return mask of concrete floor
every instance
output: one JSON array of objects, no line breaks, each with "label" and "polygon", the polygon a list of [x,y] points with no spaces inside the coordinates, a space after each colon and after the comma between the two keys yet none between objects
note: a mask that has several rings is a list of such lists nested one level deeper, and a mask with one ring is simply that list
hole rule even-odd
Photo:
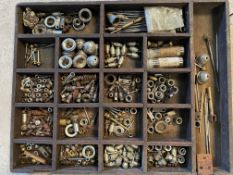
[{"label": "concrete floor", "polygon": [[[11,174],[9,168],[10,156],[9,158],[10,152],[10,128],[11,108],[11,104],[12,82],[13,65],[14,43],[14,35],[15,13],[15,7],[17,3],[22,2],[36,2],[36,0],[0,0],[0,14],[1,18],[0,23],[0,45],[1,49],[0,54],[0,64],[2,67],[0,70],[0,97],[1,101],[0,106],[0,137],[0,175],[4,175]],[[233,36],[233,15],[230,20],[231,26],[231,36]],[[233,0],[230,0],[230,12],[233,13]],[[42,2],[57,2],[62,0],[45,0]],[[233,50],[232,44],[231,49],[233,53]],[[80,1],[76,0],[74,1]],[[73,0],[68,0],[71,1]],[[84,1],[86,0],[81,0]],[[232,67],[233,69],[233,64]],[[38,174],[40,173],[35,173]]]}]

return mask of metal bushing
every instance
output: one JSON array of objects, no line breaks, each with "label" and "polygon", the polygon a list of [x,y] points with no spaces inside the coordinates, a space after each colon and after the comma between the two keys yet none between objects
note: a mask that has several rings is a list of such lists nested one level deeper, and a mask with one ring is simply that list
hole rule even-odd
[{"label": "metal bushing", "polygon": [[88,122],[89,121],[85,118],[82,118],[79,123],[81,127],[82,126],[87,126]]},{"label": "metal bushing", "polygon": [[165,93],[167,90],[167,86],[165,84],[161,84],[159,87],[159,89],[160,91]]},{"label": "metal bushing", "polygon": [[88,41],[84,43],[83,47],[83,51],[87,54],[92,55],[96,55],[97,51],[97,46],[94,41]]},{"label": "metal bushing", "polygon": [[168,128],[167,126],[168,126],[166,122],[161,120],[162,121],[158,121],[155,125],[154,128],[157,133],[162,134],[166,132]]},{"label": "metal bushing", "polygon": [[161,151],[162,150],[162,146],[161,145],[157,145],[153,148],[157,151]]},{"label": "metal bushing", "polygon": [[187,152],[188,151],[184,148],[179,148],[178,151],[179,154],[183,156],[185,156]]},{"label": "metal bushing", "polygon": [[78,18],[74,18],[73,21],[73,27],[76,31],[80,31],[84,29],[85,28],[85,24]]},{"label": "metal bushing", "polygon": [[164,83],[166,82],[166,78],[164,77],[160,77],[159,76],[158,81],[163,84]]},{"label": "metal bushing", "polygon": [[73,67],[78,68],[84,68],[87,64],[87,56],[86,55],[83,51],[79,51],[77,55],[74,57],[73,62]]},{"label": "metal bushing", "polygon": [[147,127],[149,128],[147,130],[148,134],[154,134],[155,131],[153,126],[151,125]]},{"label": "metal bushing", "polygon": [[147,150],[149,152],[153,152],[154,150],[154,146],[150,145],[148,145]]},{"label": "metal bushing", "polygon": [[67,39],[63,40],[62,45],[62,49],[65,51],[70,52],[75,50],[76,48],[76,43],[74,39],[70,38],[65,38]]},{"label": "metal bushing", "polygon": [[67,69],[71,67],[72,65],[72,58],[67,55],[64,55],[60,57],[58,63],[59,61],[59,66],[63,69]]},{"label": "metal bushing", "polygon": [[46,26],[43,24],[37,24],[32,30],[32,34],[46,34],[47,30]]},{"label": "metal bushing", "polygon": [[176,86],[173,86],[172,89],[173,94],[178,94],[179,90],[180,89]]},{"label": "metal bushing", "polygon": [[179,164],[184,164],[185,163],[185,159],[184,156],[180,155],[177,155],[177,160]]},{"label": "metal bushing", "polygon": [[87,23],[91,21],[92,17],[92,13],[90,9],[86,8],[82,8],[79,12],[79,18],[82,22]]},{"label": "metal bushing", "polygon": [[82,150],[82,154],[84,158],[89,160],[95,157],[96,152],[94,146],[90,145],[85,145],[87,146],[84,146]]},{"label": "metal bushing", "polygon": [[91,101],[91,97],[90,94],[82,94],[82,98],[81,96],[82,102],[85,102],[86,103]]},{"label": "metal bushing", "polygon": [[119,126],[115,126],[114,129],[114,131],[113,131],[116,136],[123,136],[125,131],[125,129],[123,127]]},{"label": "metal bushing", "polygon": [[45,26],[48,28],[55,28],[57,21],[56,23],[57,20],[55,16],[47,16],[44,21]]},{"label": "metal bushing", "polygon": [[155,98],[154,93],[153,92],[149,92],[148,91],[147,96],[149,100],[154,100]]},{"label": "metal bushing", "polygon": [[111,74],[107,74],[104,78],[105,83],[108,85],[112,85],[116,82],[117,78],[115,75]]},{"label": "metal bushing", "polygon": [[70,124],[66,126],[65,129],[65,135],[68,137],[74,137],[78,134],[77,130],[76,132],[73,126],[73,124]]},{"label": "metal bushing", "polygon": [[167,80],[167,84],[169,87],[173,87],[175,85],[175,81],[173,79],[169,79]]},{"label": "metal bushing", "polygon": [[165,145],[164,148],[165,151],[170,152],[172,150],[172,146],[168,145]]},{"label": "metal bushing", "polygon": [[95,55],[90,55],[92,56],[87,57],[87,64],[89,68],[93,68],[98,66],[99,62],[99,58]]},{"label": "metal bushing", "polygon": [[182,117],[177,117],[175,118],[175,122],[177,125],[181,125],[183,122],[183,121]]},{"label": "metal bushing", "polygon": [[162,117],[162,113],[158,112],[153,112],[153,114],[156,120],[161,120],[163,116]]},{"label": "metal bushing", "polygon": [[155,98],[158,100],[162,100],[164,97],[164,93],[160,91],[156,91],[155,94]]},{"label": "metal bushing", "polygon": [[152,80],[148,80],[147,85],[148,88],[153,88],[155,85],[154,81]]},{"label": "metal bushing", "polygon": [[130,119],[131,118],[126,118],[123,120],[123,124],[126,126],[130,126],[132,122]]},{"label": "metal bushing", "polygon": [[130,112],[129,110],[130,114],[134,115],[137,114],[137,108],[130,108]]},{"label": "metal bushing", "polygon": [[130,103],[134,100],[133,99],[132,95],[129,94],[125,96],[125,101],[129,103]]}]

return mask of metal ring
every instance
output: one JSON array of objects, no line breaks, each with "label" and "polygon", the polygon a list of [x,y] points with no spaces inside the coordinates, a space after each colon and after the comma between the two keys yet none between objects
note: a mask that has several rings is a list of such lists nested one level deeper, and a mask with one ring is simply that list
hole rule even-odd
[{"label": "metal ring", "polygon": [[161,151],[162,150],[162,146],[160,145],[155,145],[154,149],[157,151]]},{"label": "metal ring", "polygon": [[72,132],[71,134],[70,132],[71,127],[73,130],[74,130],[73,125],[74,124],[70,124],[66,126],[65,129],[65,135],[69,137],[74,137],[79,133],[74,131],[73,134]]},{"label": "metal ring", "polygon": [[155,84],[153,80],[148,80],[147,85],[147,87],[152,88],[156,85]]},{"label": "metal ring", "polygon": [[[87,158],[85,159],[90,159],[94,158],[96,152],[94,146],[90,145],[87,145],[83,147],[82,152],[83,157]],[[88,154],[87,155],[87,150],[88,152],[89,153],[91,152],[93,154]]]},{"label": "metal ring", "polygon": [[59,60],[59,66],[63,69],[67,69],[71,67],[72,65],[72,58],[67,55],[64,55],[60,57]]},{"label": "metal ring", "polygon": [[134,115],[137,114],[137,108],[130,108],[130,114]]},{"label": "metal ring", "polygon": [[167,130],[167,123],[166,122],[161,120],[162,121],[159,121],[156,123],[154,128],[157,133],[161,134],[166,132]]},{"label": "metal ring", "polygon": [[88,94],[82,94],[82,98],[81,96],[82,101],[86,103],[91,101],[91,96]]},{"label": "metal ring", "polygon": [[83,52],[83,54],[80,54],[80,53],[75,56],[73,60],[73,67],[78,68],[84,68],[87,64],[86,54]]},{"label": "metal ring", "polygon": [[177,156],[177,160],[179,164],[184,164],[185,163],[185,159],[184,156],[178,155]]},{"label": "metal ring", "polygon": [[148,92],[147,95],[149,100],[154,100],[154,93],[152,92]]},{"label": "metal ring", "polygon": [[147,134],[154,134],[154,127],[152,126],[148,126],[147,132],[149,133]]},{"label": "metal ring", "polygon": [[155,112],[155,115],[154,112],[152,113],[155,117],[155,119],[160,120],[162,119],[162,113],[158,112]]},{"label": "metal ring", "polygon": [[124,134],[125,130],[123,127],[119,126],[115,126],[114,128],[114,132],[116,136],[122,136]]},{"label": "metal ring", "polygon": [[181,125],[183,122],[183,121],[182,117],[177,117],[175,118],[175,122],[177,125]]},{"label": "metal ring", "polygon": [[130,126],[131,122],[132,121],[128,118],[126,118],[123,120],[123,124],[126,126]]},{"label": "metal ring", "polygon": [[89,121],[85,118],[82,118],[79,123],[81,127],[82,126],[87,126],[88,122]]},{"label": "metal ring", "polygon": [[56,24],[56,17],[52,16],[47,16],[44,21],[45,26],[48,28],[54,28]]},{"label": "metal ring", "polygon": [[117,78],[115,75],[111,74],[107,74],[104,78],[105,83],[108,85],[112,85],[116,82]]},{"label": "metal ring", "polygon": [[133,98],[132,95],[129,94],[125,96],[125,101],[129,103],[132,102]]},{"label": "metal ring", "polygon": [[167,85],[171,87],[173,87],[175,85],[175,81],[172,79],[168,79],[167,81]]},{"label": "metal ring", "polygon": [[78,18],[74,18],[73,21],[73,27],[76,31],[80,31],[84,29],[85,28],[85,24]]},{"label": "metal ring", "polygon": [[164,148],[164,150],[168,152],[172,150],[172,146],[169,145],[165,145]]},{"label": "metal ring", "polygon": [[185,156],[187,152],[188,151],[184,148],[180,148],[179,150],[178,148],[178,153],[183,156]]},{"label": "metal ring", "polygon": [[74,39],[70,38],[65,38],[67,39],[63,40],[62,45],[62,49],[65,51],[71,52],[71,51],[75,50],[76,46],[76,43]]},{"label": "metal ring", "polygon": [[53,112],[53,108],[50,107],[46,110],[50,113]]},{"label": "metal ring", "polygon": [[92,13],[90,9],[86,8],[82,8],[79,12],[79,19],[85,23],[87,23],[91,21],[92,17]]},{"label": "metal ring", "polygon": [[155,94],[155,98],[158,100],[162,100],[164,97],[164,93],[160,91],[156,91]]}]

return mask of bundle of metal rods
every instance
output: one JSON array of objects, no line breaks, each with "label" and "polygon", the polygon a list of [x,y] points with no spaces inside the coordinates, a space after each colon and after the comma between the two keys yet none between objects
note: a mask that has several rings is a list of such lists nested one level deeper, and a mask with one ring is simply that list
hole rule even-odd
[{"label": "bundle of metal rods", "polygon": [[112,33],[123,32],[146,32],[147,30],[147,28],[144,16],[144,11],[113,11],[107,13],[106,16],[108,20],[108,23],[105,30],[108,32]]}]

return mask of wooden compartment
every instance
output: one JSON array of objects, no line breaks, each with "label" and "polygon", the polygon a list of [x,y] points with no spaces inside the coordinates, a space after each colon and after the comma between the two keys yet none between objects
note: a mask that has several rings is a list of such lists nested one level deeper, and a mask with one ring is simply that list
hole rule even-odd
[{"label": "wooden compartment", "polygon": [[[128,42],[137,42],[136,48],[139,49],[138,56],[139,54],[139,58],[132,58],[128,56],[124,56],[124,60],[120,68],[117,69],[123,68],[121,69],[134,68],[142,68],[144,67],[143,62],[143,38],[141,37],[115,37],[109,36],[104,38],[104,58],[104,62],[108,58],[106,52],[106,44],[108,44],[112,45],[113,42],[117,42],[122,44],[123,45],[127,45]],[[105,62],[105,68],[109,68],[110,69],[112,67],[107,67],[107,65]],[[126,53],[131,53],[127,50],[129,49],[126,49]],[[116,46],[115,48],[115,52],[117,52],[116,50]],[[125,46],[128,48],[130,47]]]},{"label": "wooden compartment", "polygon": [[[213,44],[213,49],[218,52],[213,54],[219,57],[219,92],[213,89],[215,101],[214,106],[218,115],[218,122],[211,126],[211,139],[215,139],[211,144],[214,163],[214,170],[216,174],[228,174],[233,173],[231,131],[232,114],[230,68],[231,63],[229,53],[228,6],[228,2],[224,0],[194,0],[190,1],[184,0],[170,1],[138,1],[94,2],[67,2],[45,3],[22,3],[17,5],[16,10],[15,41],[14,69],[13,78],[12,101],[11,136],[11,171],[25,173],[50,171],[54,173],[101,174],[130,174],[189,175],[197,173],[196,154],[205,152],[205,145],[202,141],[204,130],[195,129],[195,85],[195,70],[194,66],[195,56],[208,51],[202,39],[204,32],[209,35]],[[165,32],[149,33],[145,32],[135,33],[125,33],[121,32],[112,34],[104,30],[107,25],[106,13],[117,10],[142,10],[148,6],[157,6],[178,7],[182,8],[185,27],[182,32]],[[93,13],[93,17],[84,30],[79,32],[71,30],[67,33],[55,34],[33,35],[29,29],[23,26],[23,12],[27,6],[36,12],[43,12],[50,13],[60,11],[64,13],[76,12],[83,8],[89,8]],[[81,38],[87,40],[93,40],[99,44],[99,67],[79,69],[74,68],[64,69],[59,68],[58,61],[62,53],[61,42],[67,38]],[[61,98],[63,87],[61,78],[65,75],[69,75],[72,71],[76,75],[97,74],[97,98],[95,102],[64,103]],[[184,66],[177,68],[147,68],[147,41],[161,41],[171,41],[185,46]],[[21,137],[19,132],[21,123],[21,111],[26,108],[49,108],[53,108],[53,129],[51,137]],[[136,123],[136,134],[134,138],[122,137],[107,136],[104,127],[105,120],[104,113],[108,108],[138,108],[138,113]],[[84,137],[65,138],[63,128],[59,124],[63,111],[75,108],[95,110],[97,114],[95,128]],[[53,80],[53,99],[45,103],[23,103],[22,98],[23,94],[20,90],[21,82],[24,76],[34,76],[37,75],[50,75]],[[186,161],[183,166],[175,168],[167,167],[156,168],[148,164],[148,152],[147,147],[153,145],[165,145],[187,147]],[[95,165],[88,167],[65,166],[59,163],[59,159],[61,146],[67,144],[95,145],[97,149],[98,161]],[[180,114],[183,120],[182,127],[172,128],[167,134],[148,136],[147,131],[147,112],[149,108],[160,109],[174,109]],[[140,166],[126,169],[120,167],[105,167],[104,156],[106,145],[122,145],[138,145],[140,149]],[[124,75],[131,76],[139,76],[141,80],[138,87],[140,91],[135,91],[132,102],[115,101],[107,96],[107,86],[104,78],[109,74],[120,76]],[[121,42],[138,41],[140,51],[138,60],[125,59],[124,63],[121,68],[105,68],[105,43],[113,41]],[[179,93],[164,103],[152,103],[147,100],[147,83],[150,76],[155,74],[164,74],[175,79],[179,89]],[[48,165],[28,165],[22,166],[19,161],[20,149],[19,144],[30,143],[50,145],[52,149],[52,162]],[[46,58],[40,67],[33,66],[25,67],[25,45],[26,43],[55,44],[40,53]],[[210,86],[215,86],[210,78]]]},{"label": "wooden compartment", "polygon": [[31,34],[31,30],[27,27],[24,27],[23,22],[23,12],[27,6],[28,7],[29,7],[36,12],[43,12],[47,14],[51,14],[51,13],[59,11],[65,14],[64,15],[68,14],[76,13],[78,13],[76,12],[83,8],[89,8],[92,12],[93,16],[90,22],[85,26],[84,30],[80,31],[76,31],[72,27],[68,33],[69,34],[90,33],[99,33],[100,29],[100,5],[95,3],[87,5],[81,4],[76,4],[72,5],[66,4],[56,4],[54,3],[48,4],[45,6],[42,4],[33,4],[29,5],[25,4],[22,3],[17,6],[17,14],[18,27],[17,32],[20,33]]},{"label": "wooden compartment", "polygon": [[[30,108],[17,107],[15,110],[15,114],[14,123],[15,124],[14,131],[14,138],[22,138],[29,139],[33,138],[38,139],[52,139],[53,133],[53,111],[49,112],[48,111],[48,115],[41,115],[36,119],[40,121],[40,124],[43,120],[43,130],[44,130],[43,132],[45,132],[45,127],[46,127],[49,126],[50,130],[48,133],[43,136],[43,133],[42,133],[39,135],[33,134],[36,132],[29,132],[32,134],[26,134],[27,132],[28,131],[32,129],[28,128],[28,125],[26,130],[21,128],[25,127],[24,126],[23,120],[23,111],[40,110],[47,110],[49,109],[47,108],[38,108],[34,107]],[[27,112],[26,123],[27,121],[26,125],[30,124],[29,123],[34,125],[37,127],[42,127],[37,125],[36,126],[36,121],[33,121],[32,123],[32,115]],[[51,108],[48,110],[53,110],[53,108]],[[46,126],[45,126],[44,125],[45,123],[46,125]],[[45,120],[48,119],[50,120]],[[33,116],[35,116],[34,114]],[[23,131],[23,135],[22,133]]]},{"label": "wooden compartment", "polygon": [[[54,64],[55,64],[54,60],[55,56],[55,39],[51,37],[51,38],[44,37],[46,38],[40,37],[42,38],[19,38],[19,42],[17,48],[17,54],[18,52],[17,59],[17,68],[31,68],[35,69],[44,68],[54,68]],[[40,60],[41,64],[40,66],[36,65],[33,64],[33,60],[31,59],[29,60],[27,64],[25,58],[26,50],[26,45],[28,42],[28,47],[27,49],[29,52],[30,44],[36,44],[39,50]],[[37,57],[36,56],[36,61],[38,61]]]},{"label": "wooden compartment", "polygon": [[[147,133],[147,137],[149,141],[190,141],[191,139],[191,128],[192,130],[191,121],[191,114],[190,109],[159,109],[152,108],[152,110],[154,109],[155,113],[157,110],[158,112],[163,114],[163,115],[162,119],[156,120],[155,123],[154,122],[152,126],[155,127],[154,125],[160,121],[165,121],[166,123],[166,118],[164,115],[168,112],[172,113],[171,112],[175,111],[175,114],[173,114],[169,115],[169,118],[171,118],[171,122],[169,123],[168,121],[167,129],[165,129],[165,132],[159,133],[155,131],[154,133],[148,133],[148,130]],[[178,117],[181,117],[182,119],[182,124],[176,124],[175,121]],[[147,130],[150,125],[151,127],[151,121],[147,114]]]},{"label": "wooden compartment", "polygon": [[[78,140],[91,140],[89,139],[97,140],[98,138],[98,125],[99,121],[98,108],[84,108],[86,109],[83,108],[60,108],[58,111],[57,136],[58,139],[67,140],[71,139]],[[79,132],[76,136],[68,137],[65,133],[65,129],[68,124],[65,126],[64,126],[60,124],[62,122],[59,120],[66,119],[71,120],[71,117],[75,115],[78,115],[79,130],[83,129],[86,132],[82,134],[80,133]],[[85,109],[86,111],[88,115],[88,122],[87,126],[82,126],[80,125],[80,121],[81,119],[85,119],[87,118],[85,112]],[[89,124],[89,119],[90,121],[91,124]],[[72,121],[69,122],[72,123]],[[72,113],[71,111],[72,109]]]},{"label": "wooden compartment", "polygon": [[[141,108],[129,108],[125,107],[127,108],[104,108],[103,120],[104,122],[103,126],[104,139],[107,140],[115,139],[136,140],[142,140],[143,133],[141,128],[143,128],[142,123],[143,125],[143,109]],[[124,134],[119,136],[114,133],[116,132],[112,131],[110,134],[110,125],[115,122],[113,122],[105,117],[105,115],[108,111],[110,115],[111,114],[115,114],[116,116],[116,113],[109,112],[111,109],[122,110],[127,114],[122,117],[123,121],[130,116],[130,119],[132,123],[128,125],[124,125],[124,130]],[[128,110],[130,111],[130,109],[134,110],[134,109],[138,110],[136,114],[132,114],[125,111]],[[121,126],[116,124],[115,126]],[[126,126],[127,129],[125,129]]]}]

